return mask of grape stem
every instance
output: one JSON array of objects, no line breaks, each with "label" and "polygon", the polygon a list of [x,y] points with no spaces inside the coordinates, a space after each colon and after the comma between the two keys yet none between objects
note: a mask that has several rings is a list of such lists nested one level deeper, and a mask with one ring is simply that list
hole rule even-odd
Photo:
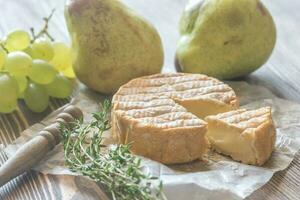
[{"label": "grape stem", "polygon": [[44,17],[43,19],[45,23],[43,27],[38,33],[39,34],[35,34],[34,28],[32,26],[30,29],[31,33],[33,38],[31,42],[32,43],[37,39],[43,35],[45,35],[52,41],[54,41],[54,38],[49,34],[48,30],[48,26],[49,22],[52,17],[54,13],[55,9],[52,9],[52,10],[49,16],[48,17]]},{"label": "grape stem", "polygon": [[1,41],[0,45],[3,50],[7,53],[9,53],[8,49],[6,48],[2,42]]}]

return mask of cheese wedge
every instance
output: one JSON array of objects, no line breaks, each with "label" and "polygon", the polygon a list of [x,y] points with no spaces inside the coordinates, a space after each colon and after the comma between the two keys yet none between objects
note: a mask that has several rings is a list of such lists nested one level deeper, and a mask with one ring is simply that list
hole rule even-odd
[{"label": "cheese wedge", "polygon": [[238,107],[238,102],[234,91],[227,85],[213,78],[198,74],[172,73],[174,74],[160,74],[142,77],[133,80],[122,86],[113,97],[112,122],[112,132],[119,142],[125,144],[132,142],[131,151],[136,154],[141,155],[166,164],[182,163],[189,162],[202,157],[208,147],[208,142],[205,135],[207,128],[207,123],[200,119],[208,115],[235,109]]},{"label": "cheese wedge", "polygon": [[235,160],[240,161],[245,164],[262,165],[268,160],[274,148],[276,133],[271,114],[271,107],[265,107],[255,110],[250,110],[240,109],[238,110],[207,117],[205,119],[208,123],[208,130],[207,135],[213,149],[220,153],[230,156]]}]

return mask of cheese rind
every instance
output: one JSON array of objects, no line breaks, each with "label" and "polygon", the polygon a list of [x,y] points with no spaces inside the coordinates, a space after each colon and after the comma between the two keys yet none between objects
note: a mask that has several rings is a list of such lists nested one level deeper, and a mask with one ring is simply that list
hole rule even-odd
[{"label": "cheese rind", "polygon": [[271,107],[265,107],[255,110],[250,110],[240,109],[238,110],[207,117],[205,119],[208,123],[208,130],[207,135],[212,147],[213,148],[220,153],[230,156],[235,160],[240,161],[245,164],[262,165],[268,160],[274,148],[276,133],[271,114]]},{"label": "cheese rind", "polygon": [[122,132],[118,133],[120,134],[124,143],[126,144],[133,141],[131,151],[136,154],[141,155],[166,164],[172,164],[189,162],[199,158],[207,151],[208,146],[208,142],[205,136],[206,130],[206,125],[192,126],[186,126],[174,128],[162,128],[156,126],[152,124],[146,125],[140,123],[136,120],[132,120],[131,118],[121,117],[118,123],[118,127]]},{"label": "cheese rind", "polygon": [[200,158],[207,151],[208,145],[208,141],[205,135],[207,128],[206,123],[192,114],[185,111],[187,110],[170,99],[157,99],[149,102],[132,102],[128,103],[120,102],[115,102],[113,114],[113,131],[119,142],[125,144],[133,142],[132,144],[131,151],[136,154],[141,155],[166,164],[185,163]]},{"label": "cheese rind", "polygon": [[126,144],[132,142],[131,151],[136,154],[141,155],[166,164],[184,163],[189,162],[202,157],[207,150],[209,145],[206,136],[207,126],[206,122],[198,118],[218,112],[224,112],[228,110],[232,110],[238,107],[238,102],[235,94],[229,86],[213,78],[198,74],[194,74],[175,73],[173,74],[160,74],[138,78],[131,81],[121,87],[113,97],[112,122],[112,130],[114,135],[120,143]]}]

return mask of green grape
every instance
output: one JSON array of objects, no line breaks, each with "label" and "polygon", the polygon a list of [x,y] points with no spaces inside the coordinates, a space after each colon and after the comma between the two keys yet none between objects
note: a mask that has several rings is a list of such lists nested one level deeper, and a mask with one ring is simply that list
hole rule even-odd
[{"label": "green grape", "polygon": [[69,78],[75,78],[76,77],[74,71],[72,67],[71,66],[69,67],[68,68],[63,70],[62,73],[63,75]]},{"label": "green grape", "polygon": [[24,76],[13,76],[17,82],[18,83],[19,93],[20,94],[24,92],[27,87],[27,82],[28,82],[26,77]]},{"label": "green grape", "polygon": [[7,71],[11,74],[15,76],[26,76],[32,63],[32,58],[27,54],[21,51],[13,51],[15,52],[10,52],[7,56],[6,62],[5,63],[5,67]]},{"label": "green grape", "polygon": [[54,55],[53,59],[49,62],[59,71],[62,71],[72,66],[71,57],[71,53],[70,49],[66,44],[59,42],[55,42],[54,44],[53,42]]},{"label": "green grape", "polygon": [[0,113],[9,113],[16,109],[17,104],[18,90],[18,85],[15,79],[10,76],[10,75],[3,73],[1,74],[0,75]]},{"label": "green grape", "polygon": [[72,91],[72,85],[71,81],[67,78],[60,74],[57,74],[54,80],[50,84],[46,85],[46,88],[49,95],[53,97],[60,98],[66,98],[71,95]]},{"label": "green grape", "polygon": [[44,60],[49,61],[53,58],[54,54],[54,49],[53,49],[51,41],[50,41],[46,39],[39,39],[35,41],[31,46],[32,57],[36,59],[40,59]]},{"label": "green grape", "polygon": [[0,70],[2,70],[4,66],[6,59],[7,55],[6,51],[2,48],[0,46]]},{"label": "green grape", "polygon": [[33,57],[32,54],[33,56],[32,49],[32,45],[30,45],[25,49],[22,51],[24,52],[32,57]]},{"label": "green grape", "polygon": [[5,41],[5,46],[10,52],[12,51],[23,50],[27,48],[29,46],[30,42],[30,35],[25,31],[21,30],[17,30],[8,34]]},{"label": "green grape", "polygon": [[29,78],[33,80],[35,82],[41,84],[48,84],[53,81],[57,72],[52,65],[47,62],[43,60],[35,59],[37,60],[33,60],[32,65],[30,69],[28,74]]},{"label": "green grape", "polygon": [[28,108],[35,112],[41,112],[45,110],[48,106],[49,102],[49,97],[46,90],[44,86],[32,82],[30,83],[29,83],[27,88],[24,93],[24,100]]}]

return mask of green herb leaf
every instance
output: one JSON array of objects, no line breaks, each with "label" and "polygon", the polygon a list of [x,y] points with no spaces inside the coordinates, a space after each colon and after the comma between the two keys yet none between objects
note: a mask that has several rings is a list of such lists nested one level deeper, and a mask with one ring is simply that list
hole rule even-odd
[{"label": "green herb leaf", "polygon": [[89,177],[102,185],[106,192],[115,200],[146,200],[165,199],[162,194],[162,183],[160,182],[158,186],[154,186],[152,180],[154,179],[148,174],[144,174],[141,168],[141,159],[130,153],[130,144],[124,145],[118,145],[110,147],[103,146],[103,132],[110,129],[109,115],[110,113],[110,103],[107,99],[103,104],[101,112],[93,114],[93,120],[87,124],[84,124],[82,119],[76,121],[70,126],[61,125],[61,130],[63,137],[64,153],[67,166],[74,172],[77,172]]}]

